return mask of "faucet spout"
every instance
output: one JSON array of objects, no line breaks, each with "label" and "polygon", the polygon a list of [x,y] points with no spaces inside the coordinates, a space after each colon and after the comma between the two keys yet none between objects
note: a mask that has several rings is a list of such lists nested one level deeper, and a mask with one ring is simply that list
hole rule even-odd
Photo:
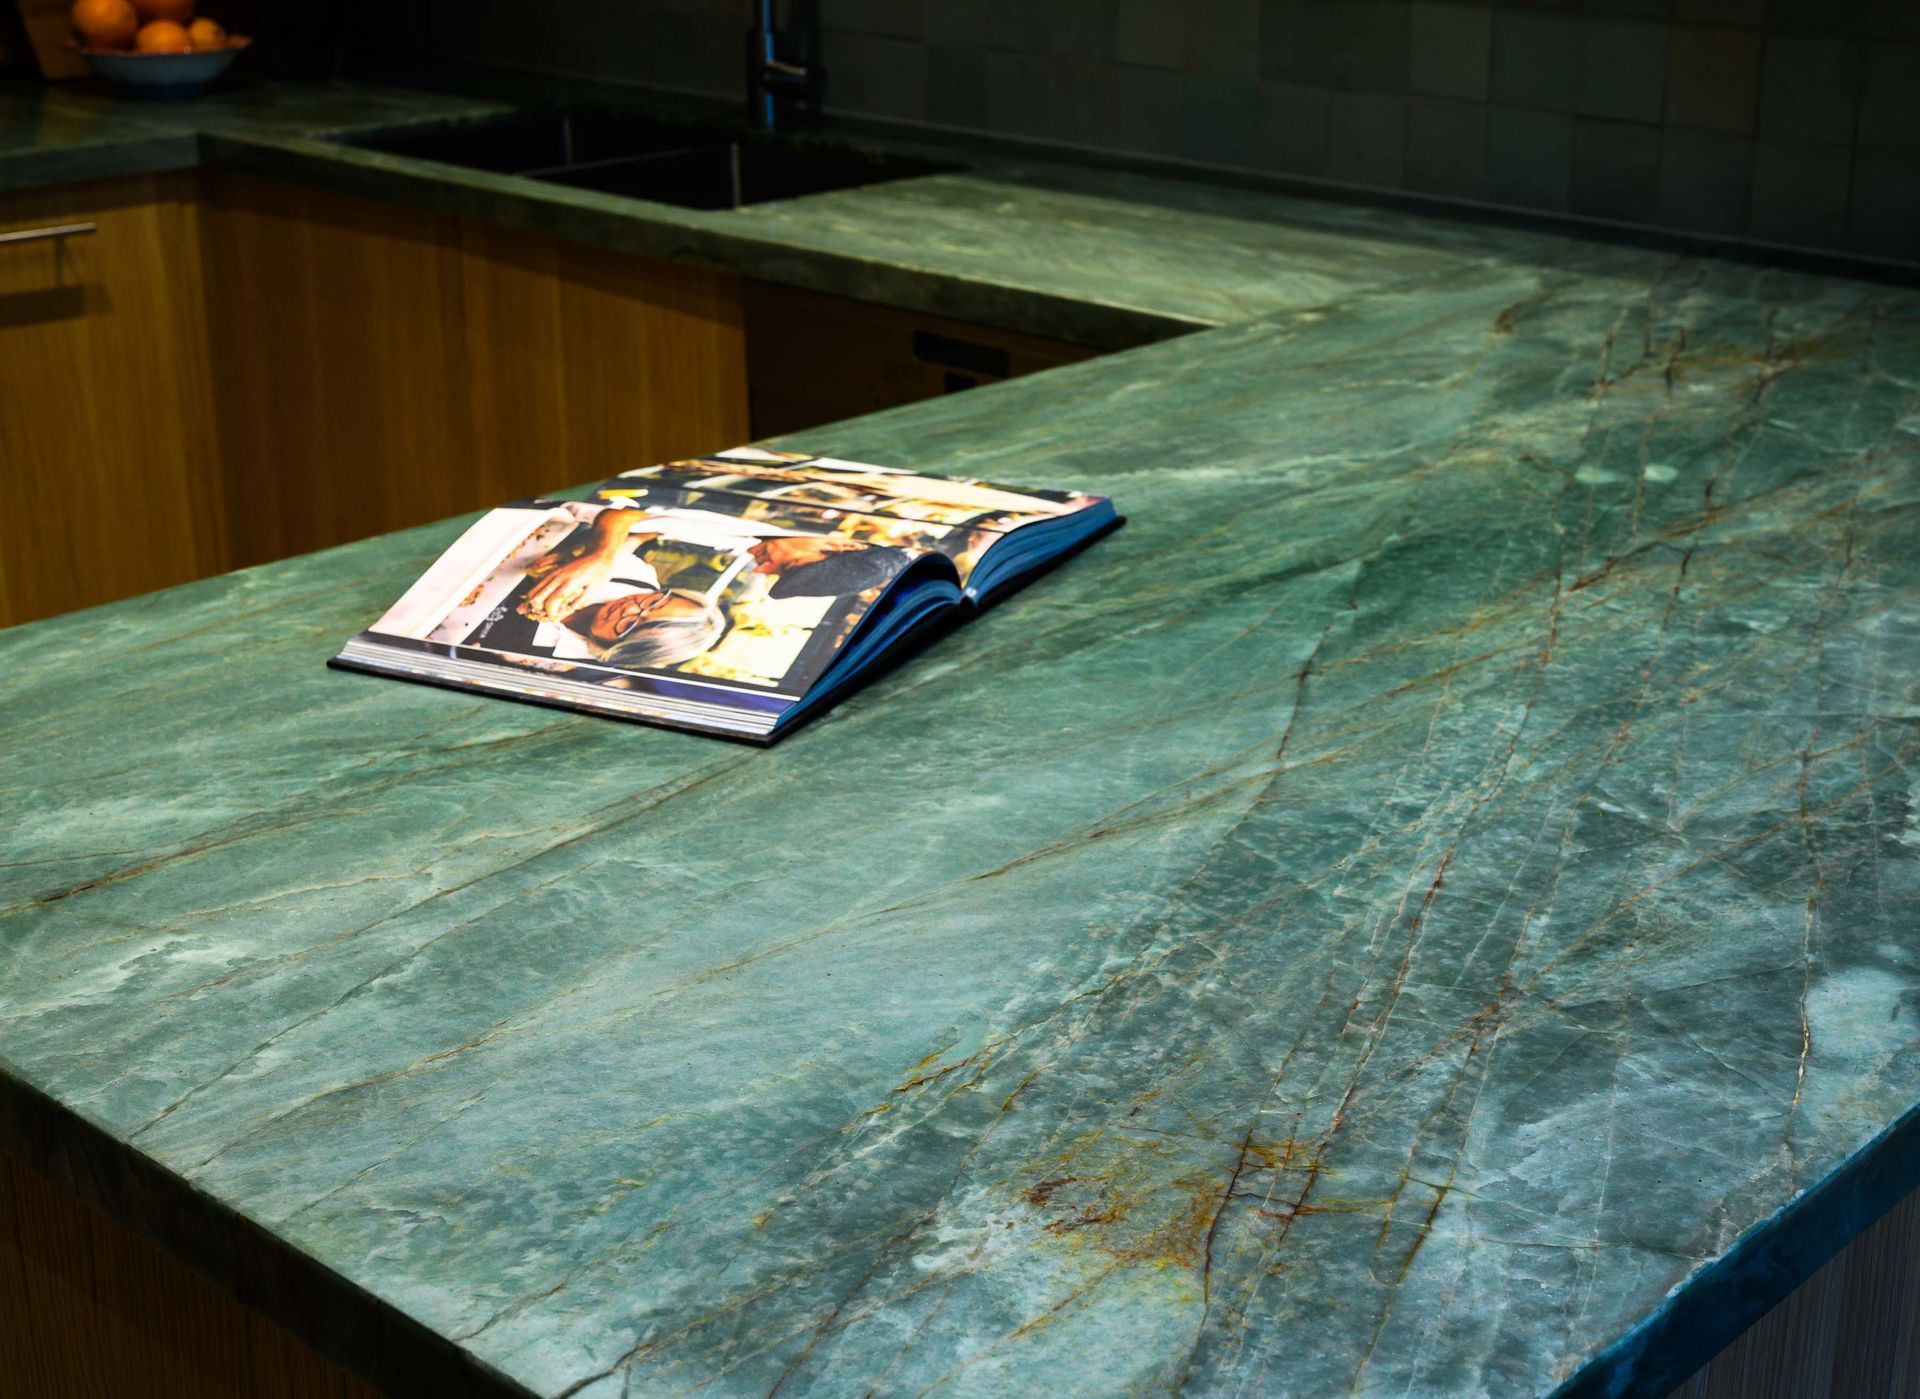
[{"label": "faucet spout", "polygon": [[774,0],[753,0],[750,17],[752,24],[746,35],[746,94],[750,124],[763,131],[779,130],[796,116],[816,114],[825,77],[817,56],[817,5],[797,0],[788,16],[794,23],[783,29],[777,24]]}]

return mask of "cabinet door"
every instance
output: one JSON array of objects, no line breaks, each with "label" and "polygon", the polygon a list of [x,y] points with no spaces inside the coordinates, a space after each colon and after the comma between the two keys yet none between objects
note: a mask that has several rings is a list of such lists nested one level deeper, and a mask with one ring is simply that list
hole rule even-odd
[{"label": "cabinet door", "polygon": [[0,623],[20,622],[189,580],[225,567],[219,485],[209,421],[205,338],[193,188],[186,178],[144,177],[0,195],[0,234],[90,222],[92,232],[0,243],[0,522]]},{"label": "cabinet door", "polygon": [[1086,359],[1099,352],[1076,345],[790,287],[749,280],[744,293],[753,437],[777,436]]},{"label": "cabinet door", "polygon": [[474,444],[465,410],[456,220],[428,212],[211,172],[204,184],[203,232],[211,348],[220,400],[218,431],[229,495],[230,547],[241,566],[261,563],[493,504],[470,487],[467,470]]},{"label": "cabinet door", "polygon": [[219,425],[237,563],[252,563],[405,527],[596,479],[634,465],[711,450],[746,439],[746,367],[737,278],[724,273],[506,231],[432,212],[224,173],[213,173],[204,218],[211,336],[221,395]]},{"label": "cabinet door", "polygon": [[500,499],[590,482],[632,467],[719,450],[713,443],[741,444],[749,438],[747,360],[739,279],[731,274],[469,222],[461,227],[465,343],[478,470]]}]

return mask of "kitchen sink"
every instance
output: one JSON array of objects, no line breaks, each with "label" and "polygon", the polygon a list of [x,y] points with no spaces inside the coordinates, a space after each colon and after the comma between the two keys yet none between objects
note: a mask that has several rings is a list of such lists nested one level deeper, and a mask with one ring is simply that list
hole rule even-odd
[{"label": "kitchen sink", "polygon": [[671,124],[613,109],[526,110],[502,116],[339,138],[346,144],[460,166],[698,209],[725,209],[956,170],[958,166],[885,154],[802,136],[766,134],[723,125]]}]

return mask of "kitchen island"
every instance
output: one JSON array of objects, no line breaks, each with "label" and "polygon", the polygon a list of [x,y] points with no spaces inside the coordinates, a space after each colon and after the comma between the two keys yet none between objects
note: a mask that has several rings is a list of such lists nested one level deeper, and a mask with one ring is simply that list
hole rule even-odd
[{"label": "kitchen island", "polygon": [[904,466],[1112,493],[1129,526],[769,751],[327,671],[324,659],[404,588],[459,527],[432,525],[0,633],[0,1144],[395,1392],[539,1395],[947,1393],[1604,1394],[1671,1386],[1914,1185],[1920,727],[1920,295],[1884,286],[1558,239],[1551,254],[1465,255],[1347,289],[1202,333],[803,435],[786,445]]}]

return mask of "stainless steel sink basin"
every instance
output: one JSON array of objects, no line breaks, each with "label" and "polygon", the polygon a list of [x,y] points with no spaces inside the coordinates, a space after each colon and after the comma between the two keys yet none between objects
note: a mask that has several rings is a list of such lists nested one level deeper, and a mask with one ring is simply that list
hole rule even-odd
[{"label": "stainless steel sink basin", "polygon": [[701,209],[724,209],[948,171],[961,167],[895,156],[804,137],[765,134],[718,126],[675,125],[605,109],[528,110],[502,116],[340,138],[347,144],[461,166]]}]

